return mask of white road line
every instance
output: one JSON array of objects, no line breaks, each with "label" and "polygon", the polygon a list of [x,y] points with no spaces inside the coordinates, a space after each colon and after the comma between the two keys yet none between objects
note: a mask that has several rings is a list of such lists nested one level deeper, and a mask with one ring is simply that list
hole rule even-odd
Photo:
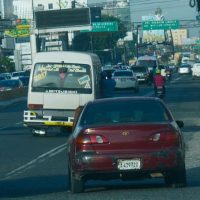
[{"label": "white road line", "polygon": [[177,78],[171,81],[171,83],[173,83],[181,79],[181,77],[177,77]]},{"label": "white road line", "polygon": [[[11,126],[3,126],[3,127],[0,127],[0,130],[3,130],[11,127]],[[23,122],[18,122],[14,124],[14,128],[17,125],[17,126],[23,124]],[[13,127],[13,126],[12,127]]]},{"label": "white road line", "polygon": [[44,162],[49,158],[55,156],[61,152],[65,150],[66,150],[67,143],[65,143],[61,145],[43,154],[42,154],[36,158],[21,166],[13,170],[8,173],[2,178],[1,179],[1,180],[5,180],[13,177],[22,173],[23,173],[28,170],[34,167],[38,164]]},{"label": "white road line", "polygon": [[16,125],[20,125],[24,123],[22,122],[17,122]]}]

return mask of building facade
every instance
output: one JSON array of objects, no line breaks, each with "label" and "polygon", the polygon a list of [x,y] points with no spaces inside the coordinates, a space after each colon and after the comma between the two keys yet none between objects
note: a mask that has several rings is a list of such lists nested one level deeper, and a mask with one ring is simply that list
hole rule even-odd
[{"label": "building facade", "polygon": [[87,5],[87,0],[75,0],[77,1],[71,0],[47,0],[43,1],[39,0],[32,0],[32,4],[35,10],[36,9],[48,10],[57,9],[64,9],[71,8],[73,4],[73,1],[75,6],[75,7],[79,8],[82,7],[86,7]]},{"label": "building facade", "polygon": [[4,19],[11,19],[13,16],[14,7],[13,6],[13,0],[0,0],[0,6],[1,18]]},{"label": "building facade", "polygon": [[178,29],[174,30],[171,30],[172,34],[173,40],[174,45],[184,45],[184,41],[188,38],[188,30],[186,29]]},{"label": "building facade", "polygon": [[[72,2],[74,0],[47,0],[43,1],[39,0],[13,0],[14,14],[19,17],[17,18],[24,19],[32,19],[33,17],[33,10],[47,10],[58,9],[62,9],[71,8]],[[75,6],[78,7],[82,7],[87,6],[87,0],[76,0],[76,2]],[[12,1],[10,0],[3,0],[6,1]]]}]

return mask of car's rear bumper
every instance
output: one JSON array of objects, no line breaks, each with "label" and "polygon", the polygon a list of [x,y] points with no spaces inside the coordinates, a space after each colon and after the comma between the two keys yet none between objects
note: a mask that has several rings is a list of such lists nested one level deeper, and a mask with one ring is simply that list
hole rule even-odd
[{"label": "car's rear bumper", "polygon": [[[141,154],[117,155],[102,155],[94,153],[82,153],[77,155],[74,160],[72,164],[73,171],[80,174],[82,176],[92,174],[109,174],[114,174],[111,176],[118,176],[121,174],[131,174],[134,176],[150,176],[151,173],[163,173],[164,171],[168,171],[177,168],[180,164],[180,163],[184,162],[184,155],[182,151],[169,149],[169,150],[153,152],[149,153]],[[118,160],[123,159],[127,160],[132,159],[139,159],[141,162],[141,169],[118,170]]]},{"label": "car's rear bumper", "polygon": [[200,77],[200,73],[193,73],[192,76],[195,77]]},{"label": "car's rear bumper", "polygon": [[132,83],[120,84],[116,83],[118,84],[116,84],[115,89],[121,89],[132,88],[136,88],[137,86],[137,84],[135,83],[130,82]]}]

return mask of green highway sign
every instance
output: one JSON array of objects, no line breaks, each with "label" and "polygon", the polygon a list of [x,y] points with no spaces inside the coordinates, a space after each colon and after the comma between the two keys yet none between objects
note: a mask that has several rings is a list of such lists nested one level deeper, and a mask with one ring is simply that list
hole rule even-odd
[{"label": "green highway sign", "polygon": [[80,32],[113,32],[118,31],[118,23],[116,21],[112,21],[110,22],[93,22],[92,25],[92,30],[84,30]]},{"label": "green highway sign", "polygon": [[200,40],[199,39],[195,41],[195,44],[200,44]]},{"label": "green highway sign", "polygon": [[143,21],[142,24],[143,30],[163,30],[178,29],[180,26],[180,24],[178,20],[162,20],[164,21],[158,20],[160,21]]},{"label": "green highway sign", "polygon": [[200,49],[200,45],[195,45],[194,44],[193,49]]}]

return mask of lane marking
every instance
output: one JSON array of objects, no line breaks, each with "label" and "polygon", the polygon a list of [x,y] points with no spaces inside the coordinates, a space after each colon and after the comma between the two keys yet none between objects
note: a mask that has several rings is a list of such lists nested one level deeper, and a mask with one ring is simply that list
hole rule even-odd
[{"label": "lane marking", "polygon": [[23,125],[23,122],[18,122],[16,123],[12,126],[6,126],[0,127],[0,130],[3,130],[8,128],[15,127],[19,125]]},{"label": "lane marking", "polygon": [[1,180],[6,180],[23,173],[32,168],[36,167],[36,165],[37,165],[44,162],[49,158],[53,157],[65,150],[66,150],[67,144],[68,143],[65,143],[61,145],[43,154],[42,154],[34,159],[23,165],[9,172],[0,179]]}]

